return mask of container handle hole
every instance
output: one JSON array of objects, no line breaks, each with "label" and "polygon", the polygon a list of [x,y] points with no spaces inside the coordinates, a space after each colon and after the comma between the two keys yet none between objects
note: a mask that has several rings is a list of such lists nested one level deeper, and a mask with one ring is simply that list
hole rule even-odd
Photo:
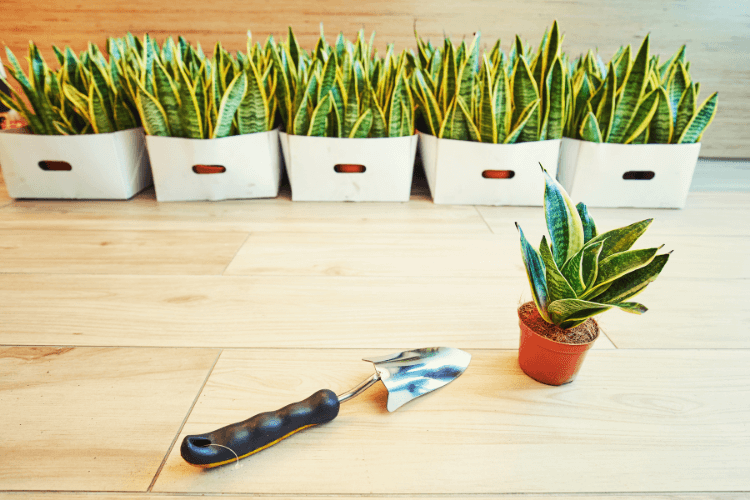
[{"label": "container handle hole", "polygon": [[366,166],[359,164],[336,164],[333,169],[338,173],[364,173],[366,170]]},{"label": "container handle hole", "polygon": [[72,166],[68,162],[58,161],[40,161],[38,164],[41,169],[45,171],[72,171]]},{"label": "container handle hole", "polygon": [[628,171],[623,174],[623,179],[628,180],[650,180],[655,177],[655,173],[652,171]]},{"label": "container handle hole", "polygon": [[511,170],[485,170],[481,173],[483,178],[492,179],[510,179],[515,176],[515,172]]},{"label": "container handle hole", "polygon": [[222,173],[226,171],[225,167],[221,165],[211,165],[199,164],[193,166],[192,169],[196,174],[213,174]]}]

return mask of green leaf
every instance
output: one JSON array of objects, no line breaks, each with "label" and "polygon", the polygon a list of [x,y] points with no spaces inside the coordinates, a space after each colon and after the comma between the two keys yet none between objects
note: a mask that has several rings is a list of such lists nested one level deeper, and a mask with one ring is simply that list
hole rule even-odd
[{"label": "green leaf", "polygon": [[276,94],[279,104],[281,116],[286,130],[290,133],[295,133],[293,121],[295,120],[296,111],[292,105],[292,94],[286,70],[281,58],[279,51],[283,51],[283,48],[279,47],[270,51],[276,71],[277,84],[276,85]]},{"label": "green leaf", "polygon": [[495,113],[495,98],[492,88],[492,81],[489,62],[485,53],[483,66],[484,72],[484,78],[481,83],[480,120],[480,132],[481,142],[490,143],[498,143],[498,133],[497,117],[502,116]]},{"label": "green leaf", "polygon": [[674,137],[680,137],[686,126],[697,112],[697,97],[694,91],[694,87],[691,85],[687,87],[680,100],[677,109],[677,115],[674,130]]},{"label": "green leaf", "polygon": [[595,223],[593,219],[588,212],[587,206],[583,202],[579,202],[576,206],[576,209],[581,219],[582,224],[584,233],[584,244],[589,242],[591,239],[597,235],[597,231]]},{"label": "green leaf", "polygon": [[547,289],[550,302],[561,299],[570,298],[577,298],[577,294],[559,269],[555,261],[545,236],[543,236],[539,249],[540,255],[545,265]]},{"label": "green leaf", "polygon": [[553,323],[563,328],[568,329],[579,325],[592,316],[611,309],[612,306],[599,304],[579,299],[561,299],[550,303],[548,307],[548,312]]},{"label": "green leaf", "polygon": [[318,102],[332,90],[335,84],[336,74],[336,63],[335,58],[330,57],[326,63],[323,70],[323,74],[318,91],[316,102]]},{"label": "green leaf", "polygon": [[[181,105],[179,109],[180,121],[184,137],[199,139],[204,138],[203,121],[201,115],[201,109],[195,96],[194,89],[186,72],[183,66],[179,66],[176,77],[180,78],[179,95]],[[213,90],[220,98],[219,90],[216,86],[216,78],[213,83],[214,86]]]},{"label": "green leaf", "polygon": [[332,106],[333,98],[332,94],[329,91],[329,94],[323,97],[318,104],[311,115],[309,130],[307,134],[308,136],[326,137],[327,117],[330,112]]},{"label": "green leaf", "polygon": [[395,82],[390,104],[390,109],[388,119],[388,137],[400,137],[400,133],[402,116],[402,109],[401,105],[402,99],[402,92],[404,85],[403,70],[398,73]]},{"label": "green leaf", "polygon": [[[373,114],[373,120],[372,125],[370,131],[369,137],[386,137],[386,127],[385,116],[382,110],[376,101],[373,98],[370,108]],[[372,93],[372,90],[369,91]]]},{"label": "green leaf", "polygon": [[511,118],[512,120],[510,82],[505,67],[501,64],[496,73],[496,80],[493,86],[494,100],[494,113],[496,117],[497,135],[497,143],[503,143],[511,131]]},{"label": "green leaf", "polygon": [[457,103],[463,115],[464,122],[469,139],[470,140],[476,142],[480,142],[480,131],[476,126],[473,121],[470,113],[466,105],[460,95],[457,99]]},{"label": "green leaf", "polygon": [[169,135],[173,137],[184,137],[180,116],[180,104],[178,91],[171,77],[158,58],[155,61],[154,75],[156,87],[160,103],[166,113],[169,131]]},{"label": "green leaf", "polygon": [[681,144],[688,143],[693,143],[699,141],[703,133],[713,120],[716,113],[716,109],[718,98],[718,94],[714,93],[702,104],[698,111],[692,119],[686,126],[682,134],[676,142]]},{"label": "green leaf", "polygon": [[135,118],[125,103],[125,102],[121,95],[116,94],[114,98],[114,103],[115,103],[113,112],[115,125],[116,130],[126,130],[134,128],[138,126]]},{"label": "green leaf", "polygon": [[538,111],[540,100],[538,99],[531,103],[521,114],[518,120],[503,142],[506,144],[514,143],[520,139],[522,131],[525,130],[526,125]]},{"label": "green leaf", "polygon": [[605,85],[605,93],[603,98],[600,102],[598,107],[596,116],[603,141],[601,142],[608,142],[614,120],[614,114],[616,107],[616,102],[615,98],[617,89],[614,66],[611,63],[609,69]]},{"label": "green leaf", "polygon": [[246,72],[247,84],[247,88],[245,93],[239,106],[237,115],[238,121],[238,129],[240,134],[246,134],[257,133],[266,131],[266,127],[268,122],[269,110],[267,99],[261,77],[252,61],[248,60],[248,68]]},{"label": "green leaf", "polygon": [[247,74],[241,73],[234,77],[227,87],[227,89],[221,101],[216,123],[212,136],[212,138],[217,138],[224,137],[230,134],[230,131],[234,117],[241,102],[248,86]]},{"label": "green leaf", "polygon": [[143,89],[139,88],[136,101],[145,131],[148,135],[157,136],[169,136],[169,131],[166,114],[164,110],[157,100],[151,95],[145,92]]},{"label": "green leaf", "polygon": [[670,102],[667,93],[663,88],[660,87],[655,90],[658,94],[658,102],[656,111],[651,121],[650,128],[650,143],[667,144],[671,142],[674,128],[672,118],[672,112],[670,108]]},{"label": "green leaf", "polygon": [[[314,105],[314,100],[317,93],[317,76],[312,74],[307,86],[304,91],[302,99],[294,117],[293,127],[293,133],[296,135],[307,135],[310,128],[310,119],[311,109]],[[303,91],[300,88],[298,92]]]},{"label": "green leaf", "polygon": [[620,99],[615,110],[612,127],[607,142],[614,143],[622,143],[628,130],[636,108],[644,93],[650,56],[649,51],[650,44],[648,34],[644,40],[641,46],[634,62],[626,78]]},{"label": "green leaf", "polygon": [[574,256],[584,246],[584,234],[582,221],[575,206],[561,185],[542,168],[545,180],[545,190],[544,201],[547,226],[554,252],[554,260],[558,267],[562,267],[568,259]]},{"label": "green leaf", "polygon": [[597,143],[602,143],[603,140],[597,120],[593,112],[589,112],[584,119],[580,132],[581,138],[586,141]]},{"label": "green leaf", "polygon": [[[540,100],[540,94],[536,83],[526,62],[523,58],[519,58],[516,63],[513,78],[513,94],[515,109],[513,115],[513,122],[518,123],[523,112],[534,102]],[[539,108],[537,107],[530,113],[518,139],[518,142],[522,142],[535,141],[539,139]]]},{"label": "green leaf", "polygon": [[352,127],[350,134],[347,136],[350,138],[366,138],[369,134],[373,119],[372,109],[367,109],[356,121]]},{"label": "green leaf", "polygon": [[616,279],[621,277],[631,272],[646,266],[653,260],[659,248],[646,249],[632,250],[618,253],[605,258],[599,262],[598,273],[594,286],[585,293],[582,298],[586,299],[590,299],[602,293],[602,285],[609,284]]},{"label": "green leaf", "polygon": [[670,254],[656,255],[653,260],[647,265],[632,272],[628,273],[612,282],[610,287],[604,292],[596,296],[591,299],[601,303],[615,304],[631,298],[641,292],[649,284],[655,280],[658,276],[667,262]]},{"label": "green leaf", "polygon": [[546,279],[545,274],[546,272],[544,264],[538,252],[528,243],[519,225],[515,223],[520,235],[521,251],[534,302],[541,317],[547,322],[551,322],[550,318],[547,312],[548,300]]},{"label": "green leaf", "polygon": [[581,270],[580,272],[582,281],[585,289],[589,288],[595,283],[598,273],[598,265],[604,241],[599,241],[597,242],[591,242],[585,246],[581,251]]},{"label": "green leaf", "polygon": [[93,128],[95,133],[110,133],[116,131],[109,119],[104,107],[104,101],[96,86],[92,85],[90,88],[88,99],[89,109],[89,114]]},{"label": "green leaf", "polygon": [[652,118],[657,110],[659,93],[655,90],[644,97],[644,98],[639,104],[626,133],[624,143],[627,144],[632,142],[643,133],[647,131]]},{"label": "green leaf", "polygon": [[426,116],[427,125],[429,126],[431,135],[438,137],[441,125],[443,122],[443,117],[440,108],[436,99],[432,92],[429,88],[421,71],[416,70],[414,74],[416,79],[423,105],[422,109]]},{"label": "green leaf", "polygon": [[[359,116],[360,104],[360,100],[356,91],[356,78],[350,78],[347,90],[347,99],[344,118],[344,124],[343,135],[350,136],[354,126],[361,117]],[[370,123],[368,126],[368,133],[371,125],[372,117],[370,112]]]},{"label": "green leaf", "polygon": [[653,220],[653,218],[649,218],[632,224],[628,226],[612,230],[598,235],[592,239],[589,243],[603,241],[604,243],[601,254],[600,259],[606,258],[612,255],[626,251],[630,249],[638,238],[644,233]]},{"label": "green leaf", "polygon": [[620,308],[622,311],[627,312],[632,314],[636,314],[640,315],[644,313],[648,310],[644,305],[638,303],[632,302],[621,302],[623,303],[613,304],[616,307]]},{"label": "green leaf", "polygon": [[[549,90],[549,107],[547,110],[547,139],[560,139],[563,135],[563,128],[565,121],[565,101],[566,97],[565,88],[565,75],[561,58],[557,56],[551,65],[547,79],[547,86]],[[557,24],[555,23],[553,29],[554,35]]]}]

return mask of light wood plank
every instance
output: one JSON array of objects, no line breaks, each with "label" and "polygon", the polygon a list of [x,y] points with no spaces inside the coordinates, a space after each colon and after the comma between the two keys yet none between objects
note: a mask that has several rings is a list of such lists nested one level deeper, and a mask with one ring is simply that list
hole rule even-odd
[{"label": "light wood plank", "polygon": [[601,316],[601,323],[611,340],[620,348],[735,348],[750,348],[750,310],[747,306],[747,298],[750,294],[750,280],[710,279],[671,279],[667,277],[661,277],[633,300],[645,304],[650,310],[642,316],[616,313],[607,313]]},{"label": "light wood plank", "polygon": [[216,358],[218,351],[210,349],[119,349],[24,347],[0,347],[0,396],[2,436],[0,450],[4,466],[0,468],[0,490],[64,490],[145,491],[149,486]]},{"label": "light wood plank", "polygon": [[150,232],[136,231],[54,231],[20,230],[0,230],[0,273],[129,274],[221,274],[248,236],[242,233],[216,233],[173,231]]},{"label": "light wood plank", "polygon": [[436,206],[423,194],[415,194],[409,203],[355,203],[291,202],[288,192],[275,199],[210,202],[157,203],[152,190],[147,190],[128,201],[83,202],[57,201],[17,201],[0,210],[0,228],[13,229],[27,228],[65,230],[140,230],[308,232],[367,233],[423,233],[488,234],[490,230],[474,207]]},{"label": "light wood plank", "polygon": [[606,61],[623,43],[637,46],[647,33],[651,33],[651,51],[665,60],[686,43],[693,78],[702,83],[701,101],[716,90],[721,95],[717,118],[705,136],[702,155],[719,157],[750,157],[750,140],[745,132],[750,105],[747,83],[750,73],[745,56],[750,50],[747,27],[750,14],[745,3],[714,0],[662,4],[645,0],[613,0],[604,4],[593,0],[578,0],[561,3],[548,0],[535,0],[508,4],[489,0],[473,1],[470,9],[457,2],[426,0],[413,0],[406,4],[394,1],[353,3],[347,0],[311,1],[303,11],[293,0],[280,0],[274,3],[232,0],[211,4],[198,0],[185,0],[175,9],[165,9],[163,3],[152,0],[127,1],[117,0],[94,8],[84,5],[71,8],[69,3],[58,0],[31,2],[23,0],[3,0],[4,14],[20,28],[4,34],[6,43],[22,58],[30,38],[37,42],[49,61],[55,60],[49,44],[71,45],[74,50],[84,50],[89,39],[103,46],[106,36],[120,36],[129,31],[137,35],[149,32],[160,40],[168,34],[181,35],[210,47],[219,38],[228,50],[245,50],[246,29],[251,29],[256,40],[263,40],[270,33],[283,38],[288,25],[293,26],[301,44],[310,51],[319,33],[319,23],[324,21],[329,43],[341,29],[351,38],[361,28],[378,33],[377,47],[382,51],[387,43],[395,43],[397,49],[415,47],[413,29],[415,25],[421,35],[439,43],[445,33],[458,41],[481,29],[485,46],[503,39],[503,49],[508,50],[515,34],[537,46],[553,19],[557,19],[565,36],[563,48],[571,58],[596,48]]},{"label": "light wood plank", "polygon": [[505,246],[497,235],[465,235],[461,237],[431,234],[427,235],[337,234],[295,233],[254,233],[249,237],[225,272],[226,275],[269,275],[310,276],[321,275],[344,276],[367,276],[436,277],[444,276],[465,277],[500,276],[516,273],[516,269],[508,264],[503,256]]},{"label": "light wood plank", "polygon": [[[686,208],[681,210],[655,209],[591,208],[590,212],[601,232],[628,225],[637,221],[651,218],[655,219],[645,234],[663,236],[681,235],[700,236],[746,236],[750,235],[750,209],[750,192],[733,192],[727,193],[706,192],[702,193],[690,193]],[[515,222],[519,223],[526,234],[536,235],[546,231],[543,207],[476,207],[495,234],[506,235],[517,234]]]},{"label": "light wood plank", "polygon": [[[187,465],[174,448],[156,483],[153,491],[285,494],[382,494],[395,493],[446,494],[524,492],[611,492],[746,491],[750,489],[750,405],[750,351],[641,351],[617,350],[590,352],[577,381],[565,387],[543,386],[522,374],[512,351],[476,351],[467,372],[444,388],[415,400],[392,414],[385,410],[386,391],[380,384],[342,407],[339,417],[331,423],[307,430],[241,462],[238,467],[231,465],[206,471]],[[353,351],[235,351],[224,351],[180,437],[208,431],[299,400],[324,387],[343,392],[373,370]]]},{"label": "light wood plank", "polygon": [[[100,276],[0,275],[0,343],[30,345],[173,346],[349,348],[378,348],[401,349],[437,345],[449,345],[466,348],[517,348],[519,336],[516,308],[523,301],[529,300],[527,279],[470,278],[400,278],[292,277]],[[594,346],[605,349],[614,347],[606,337],[601,337]]]},{"label": "light wood plank", "polygon": [[[0,499],[17,500],[35,499],[66,500],[139,500],[195,500],[196,496],[188,494],[107,493],[98,493],[94,495],[86,493],[35,492],[31,493],[21,492],[4,493],[0,491]],[[595,498],[609,500],[747,500],[748,493],[733,493],[701,492],[699,493],[661,493],[619,494],[615,493],[597,494]],[[592,494],[518,494],[510,493],[508,494],[478,495],[450,495],[452,500],[496,500],[592,500]],[[361,500],[361,496],[311,496],[303,494],[297,495],[274,495],[274,499],[283,500],[298,500],[312,498],[323,500]],[[386,495],[367,495],[374,500],[398,499],[407,500],[436,500],[446,498],[446,495],[430,495],[407,496],[401,495],[390,496]],[[238,494],[234,495],[208,494],[198,497],[202,500],[246,500],[254,495]]]}]

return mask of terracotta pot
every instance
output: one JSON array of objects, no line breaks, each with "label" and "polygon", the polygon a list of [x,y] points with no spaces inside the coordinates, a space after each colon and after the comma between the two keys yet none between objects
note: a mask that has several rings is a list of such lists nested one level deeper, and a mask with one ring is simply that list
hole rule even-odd
[{"label": "terracotta pot", "polygon": [[591,342],[584,344],[567,344],[554,341],[538,334],[525,324],[521,318],[519,309],[519,324],[521,330],[519,352],[519,363],[523,371],[532,378],[545,384],[558,386],[572,382],[575,378],[584,360],[586,353],[592,346],[599,334],[599,329],[597,324],[597,336]]}]

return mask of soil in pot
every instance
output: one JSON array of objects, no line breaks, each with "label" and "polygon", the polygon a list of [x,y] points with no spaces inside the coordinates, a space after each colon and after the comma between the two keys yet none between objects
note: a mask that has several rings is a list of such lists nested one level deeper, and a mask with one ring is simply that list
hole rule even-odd
[{"label": "soil in pot", "polygon": [[531,377],[540,382],[551,385],[561,385],[574,380],[583,362],[586,353],[591,347],[599,334],[599,327],[595,320],[590,319],[577,327],[567,330],[546,322],[539,315],[533,301],[521,306],[518,311],[521,334],[519,350],[519,363],[524,372]]}]

